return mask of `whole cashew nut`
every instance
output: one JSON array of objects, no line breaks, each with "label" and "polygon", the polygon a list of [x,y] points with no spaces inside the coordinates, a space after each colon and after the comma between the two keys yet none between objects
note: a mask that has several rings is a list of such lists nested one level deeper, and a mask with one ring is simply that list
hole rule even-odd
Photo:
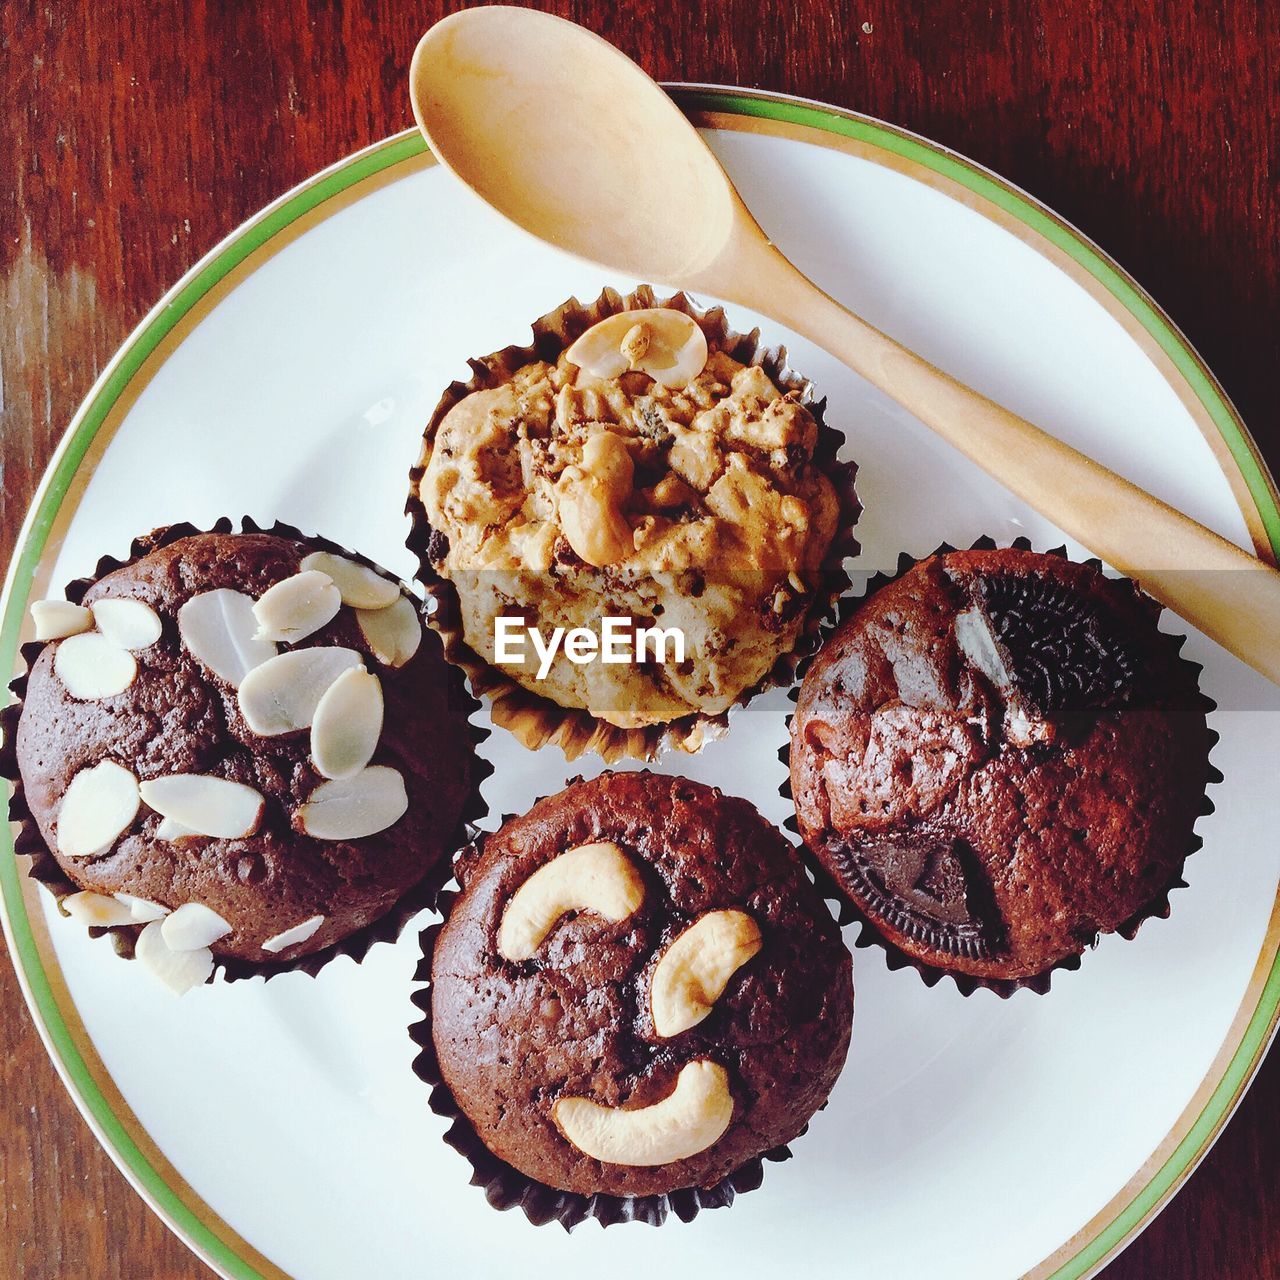
[{"label": "whole cashew nut", "polygon": [[633,1166],[659,1166],[686,1159],[712,1146],[724,1133],[732,1119],[734,1104],[725,1067],[705,1058],[687,1063],[681,1070],[674,1089],[666,1098],[644,1108],[607,1108],[587,1097],[559,1098],[552,1108],[553,1119],[567,1140],[587,1156],[609,1164]]},{"label": "whole cashew nut", "polygon": [[538,869],[524,882],[508,902],[499,927],[498,952],[509,961],[530,960],[561,917],[571,912],[590,911],[615,924],[632,914],[644,900],[644,884],[639,872],[619,847],[611,842],[595,842],[569,849]]},{"label": "whole cashew nut", "polygon": [[557,485],[559,518],[563,533],[576,554],[585,562],[598,568],[612,564],[634,551],[633,533],[622,509],[632,492],[634,472],[632,460],[624,442],[616,433],[601,429],[589,436],[583,446],[580,466],[566,469]]},{"label": "whole cashew nut", "polygon": [[751,915],[739,910],[719,910],[704,915],[679,935],[668,947],[658,962],[651,981],[650,1004],[655,1030],[660,1037],[669,1038],[695,1026],[707,1017],[735,972],[760,950],[762,943],[759,928]]}]

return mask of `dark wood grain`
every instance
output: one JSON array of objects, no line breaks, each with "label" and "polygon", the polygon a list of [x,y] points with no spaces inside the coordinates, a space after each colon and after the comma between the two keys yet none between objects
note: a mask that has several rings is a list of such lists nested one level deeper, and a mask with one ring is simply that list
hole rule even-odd
[{"label": "dark wood grain", "polygon": [[[1280,202],[1277,191],[1280,5],[1242,2],[1027,3],[1023,0],[903,5],[900,0],[795,0],[765,7],[756,0],[587,0],[548,7],[597,27],[661,78],[728,82],[792,92],[857,108],[926,134],[993,168],[1049,203],[1114,254],[1163,303],[1219,375],[1276,469],[1280,451],[1274,380],[1280,315]],[[208,0],[148,0],[134,5],[6,0],[0,7],[0,158],[0,554],[7,559],[30,496],[58,436],[105,361],[162,291],[215,242],[267,201],[335,158],[411,123],[403,86],[406,63],[419,32],[454,4],[393,2],[244,5]],[[10,1280],[195,1280],[208,1274],[141,1204],[81,1123],[42,1051],[9,966],[0,966],[0,1277]],[[1214,1151],[1175,1202],[1106,1273],[1108,1280],[1276,1280],[1280,1275],[1280,1187],[1275,1160],[1280,1121],[1280,1060],[1272,1058]]]}]

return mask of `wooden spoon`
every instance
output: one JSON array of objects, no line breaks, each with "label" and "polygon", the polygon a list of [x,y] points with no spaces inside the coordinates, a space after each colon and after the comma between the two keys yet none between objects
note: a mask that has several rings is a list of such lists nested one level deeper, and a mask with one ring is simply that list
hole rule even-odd
[{"label": "wooden spoon", "polygon": [[876,386],[1064,531],[1270,679],[1280,684],[1280,572],[937,368],[838,304],[791,264],[765,236],[704,141],[663,90],[618,49],[580,26],[534,10],[494,5],[457,12],[431,28],[418,44],[411,67],[411,95],[417,123],[438,160],[498,212],[538,238],[609,271],[707,294],[751,308],[808,337]]}]

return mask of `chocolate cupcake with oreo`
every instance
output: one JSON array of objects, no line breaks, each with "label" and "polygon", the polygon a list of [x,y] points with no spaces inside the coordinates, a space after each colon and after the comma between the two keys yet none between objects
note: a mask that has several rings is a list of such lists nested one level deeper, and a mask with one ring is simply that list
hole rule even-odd
[{"label": "chocolate cupcake with oreo", "polygon": [[157,531],[134,544],[129,562],[103,561],[94,580],[72,584],[65,600],[37,602],[32,609],[38,643],[24,648],[30,673],[15,685],[22,701],[6,713],[7,772],[19,782],[12,813],[25,823],[20,849],[34,856],[33,873],[57,895],[65,913],[94,929],[113,929],[119,947],[179,994],[209,979],[218,963],[232,976],[302,968],[313,973],[338,950],[358,957],[433,898],[464,838],[464,816],[476,816],[479,767],[468,717],[475,707],[435,636],[421,625],[419,604],[394,577],[331,543],[283,528],[234,533],[226,520],[206,534],[186,526]]},{"label": "chocolate cupcake with oreo", "polygon": [[1106,578],[1098,567],[1016,546],[935,553],[873,591],[830,636],[804,678],[791,728],[791,786],[800,834],[827,873],[897,963],[911,962],[931,981],[948,972],[965,992],[981,984],[1007,994],[1021,985],[1046,991],[1052,969],[1078,966],[1080,954],[1104,932],[1132,933],[1150,915],[1164,915],[1187,855],[1200,845],[1192,830],[1199,815],[1210,810],[1204,787],[1218,776],[1207,758],[1215,736],[1205,722],[1212,703],[1197,690],[1197,667],[1178,656],[1182,640],[1158,630],[1159,606],[1128,581]]},{"label": "chocolate cupcake with oreo", "polygon": [[414,1068],[433,1086],[432,1107],[456,1119],[448,1140],[466,1155],[497,1208],[518,1203],[535,1222],[640,1219],[660,1223],[670,1209],[686,1219],[760,1183],[763,1159],[779,1159],[825,1102],[847,1055],[853,1010],[851,962],[836,925],[793,848],[749,803],[683,778],[627,771],[573,784],[487,836],[458,861],[462,889],[443,926],[424,935],[427,988],[414,999],[429,1016],[411,1032],[423,1050]]}]

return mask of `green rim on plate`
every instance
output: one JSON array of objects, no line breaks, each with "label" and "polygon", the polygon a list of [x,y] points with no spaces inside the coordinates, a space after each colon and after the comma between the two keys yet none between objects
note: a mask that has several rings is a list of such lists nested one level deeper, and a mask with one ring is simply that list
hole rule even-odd
[{"label": "green rim on plate", "polygon": [[[1083,268],[1138,321],[1176,368],[1223,438],[1251,494],[1273,550],[1280,557],[1280,504],[1256,449],[1220,388],[1174,325],[1127,275],[1088,240],[1022,192],[953,153],[870,118],[795,99],[707,87],[676,86],[672,93],[686,110],[719,112],[804,126],[848,138],[916,163],[969,190],[1027,226]],[[135,375],[177,323],[234,269],[296,220],[368,178],[425,152],[425,143],[412,131],[373,145],[316,176],[242,226],[183,277],[121,348],[74,418],[37,495],[10,567],[0,626],[0,665],[14,671],[32,576],[43,557],[53,523],[92,441]],[[232,1280],[267,1280],[262,1271],[202,1220],[138,1146],[96,1082],[60,1010],[28,916],[10,830],[0,844],[0,896],[11,953],[51,1055],[88,1122],[139,1192],[200,1257]],[[1271,1034],[1280,1000],[1280,959],[1270,973],[1239,1046],[1200,1115],[1166,1161],[1126,1206],[1051,1276],[1050,1280],[1081,1280],[1121,1247],[1168,1197],[1206,1149],[1246,1086]]]}]

